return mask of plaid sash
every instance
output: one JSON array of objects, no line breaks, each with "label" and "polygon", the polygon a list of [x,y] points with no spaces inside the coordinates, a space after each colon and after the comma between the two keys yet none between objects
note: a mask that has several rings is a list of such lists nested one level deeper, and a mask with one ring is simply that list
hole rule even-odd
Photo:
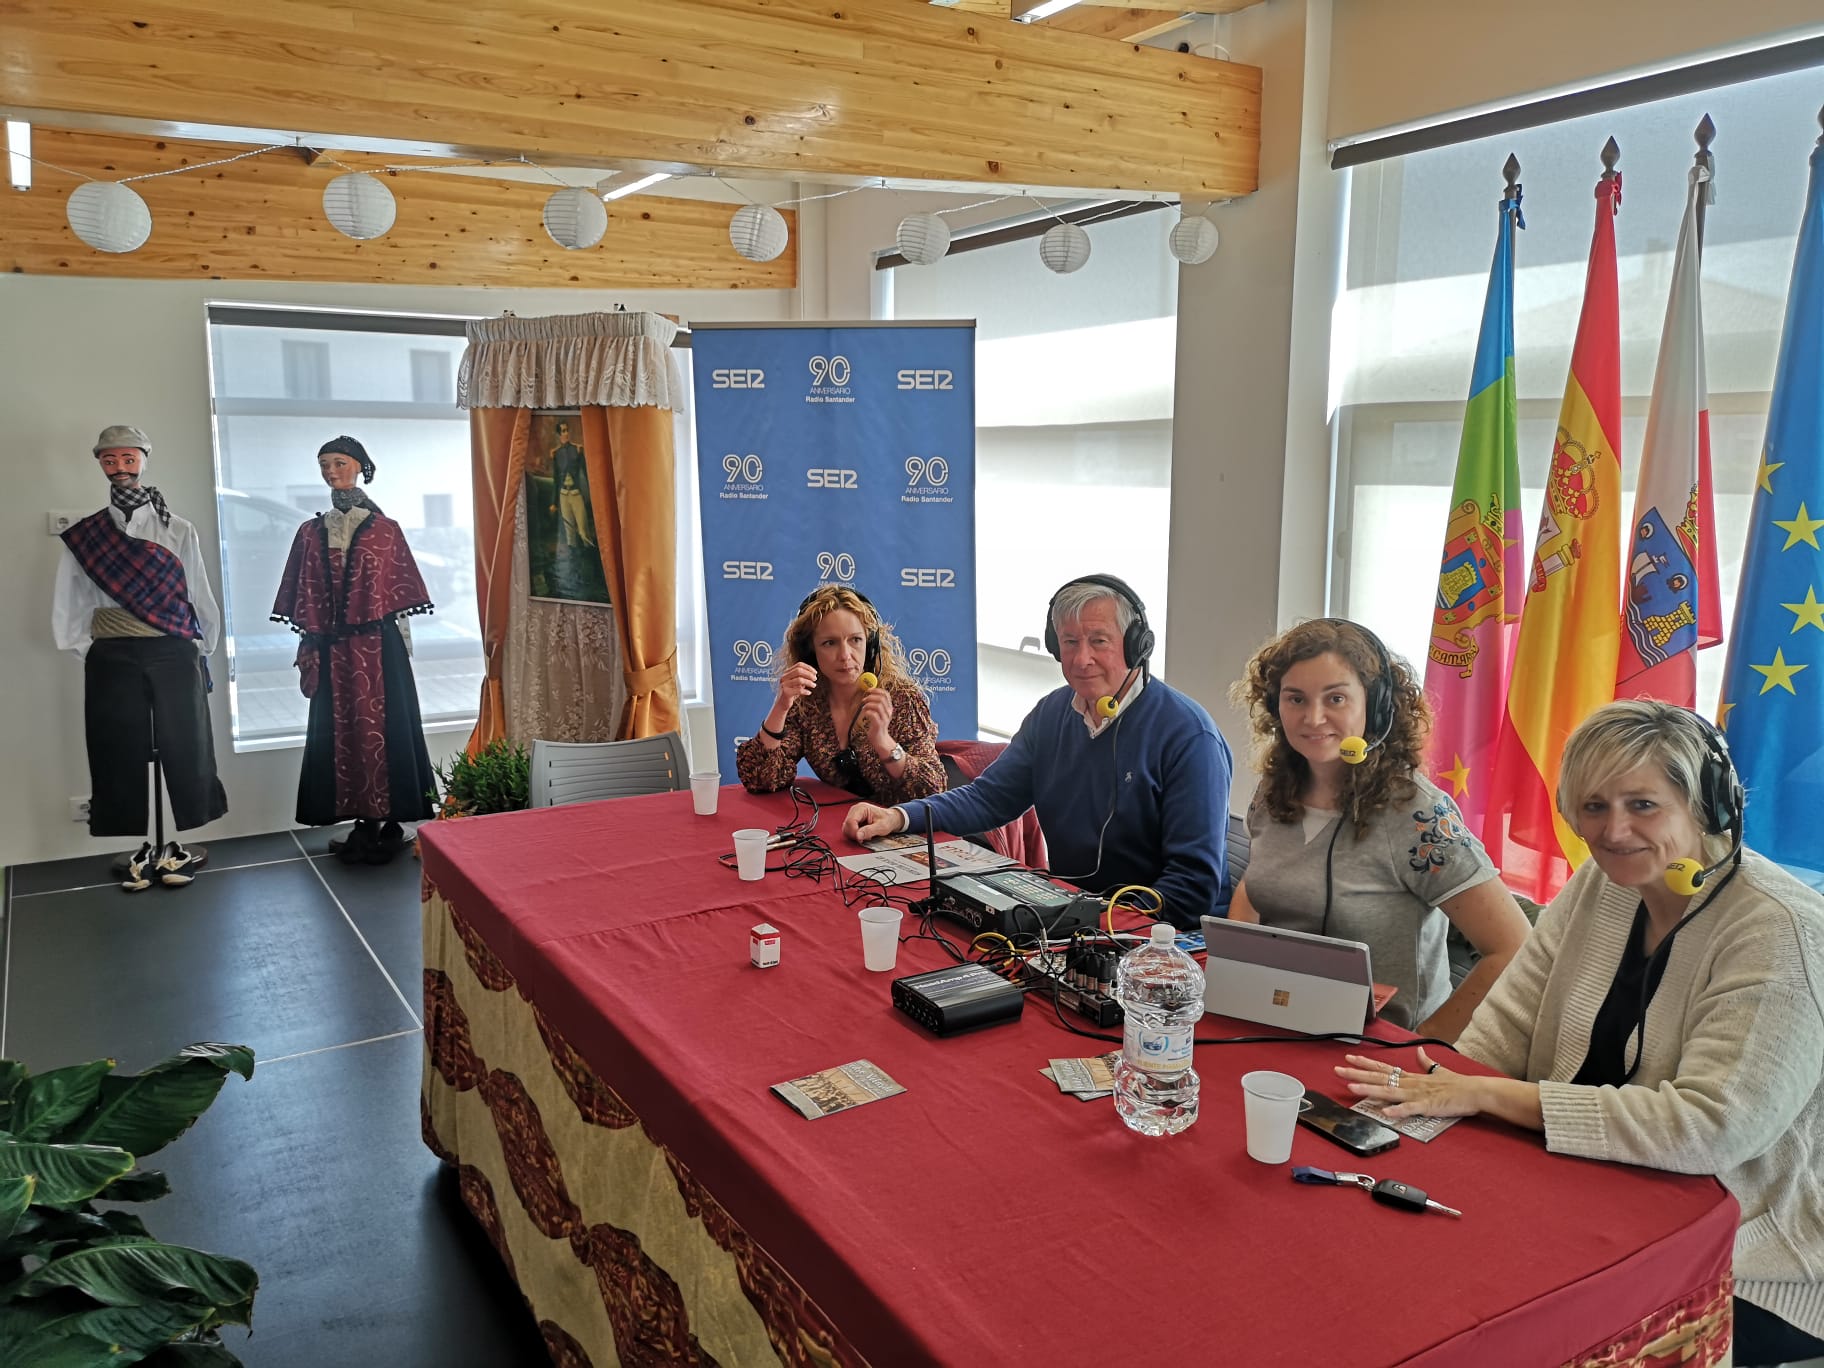
[{"label": "plaid sash", "polygon": [[165,634],[195,640],[203,635],[189,596],[183,563],[175,553],[153,542],[129,536],[104,509],[72,525],[60,535],[81,568],[102,591],[136,617]]}]

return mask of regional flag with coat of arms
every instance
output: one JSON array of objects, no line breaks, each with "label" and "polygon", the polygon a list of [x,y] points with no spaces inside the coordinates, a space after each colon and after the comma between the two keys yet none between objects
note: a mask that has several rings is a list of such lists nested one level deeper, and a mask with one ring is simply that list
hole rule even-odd
[{"label": "regional flag with coat of arms", "polygon": [[1442,555],[1424,685],[1435,706],[1428,765],[1433,781],[1453,796],[1470,831],[1482,840],[1494,751],[1500,731],[1522,596],[1522,538],[1517,442],[1517,395],[1514,362],[1514,230],[1524,226],[1517,183],[1500,202],[1498,234],[1475,356]]},{"label": "regional flag with coat of arms", "polygon": [[[1614,219],[1621,199],[1620,175],[1609,170],[1595,186],[1595,224],[1582,309],[1551,459],[1485,821],[1485,844],[1509,887],[1539,902],[1547,902],[1588,854],[1587,847],[1558,813],[1554,802],[1563,746],[1571,731],[1595,709],[1613,699],[1619,644],[1621,485],[1619,450],[1621,427],[1618,282]],[[1611,139],[1603,160],[1610,166],[1618,155]]]},{"label": "regional flag with coat of arms", "polygon": [[1710,196],[1710,171],[1702,165],[1693,168],[1677,246],[1643,449],[1622,608],[1616,697],[1657,699],[1690,708],[1696,707],[1696,651],[1722,641],[1700,281],[1699,200]]},{"label": "regional flag with coat of arms", "polygon": [[1824,559],[1824,142],[1823,136],[1810,156],[1810,183],[1800,232],[1730,641],[1719,719],[1746,792],[1745,839],[1757,851],[1777,861],[1824,870]]}]

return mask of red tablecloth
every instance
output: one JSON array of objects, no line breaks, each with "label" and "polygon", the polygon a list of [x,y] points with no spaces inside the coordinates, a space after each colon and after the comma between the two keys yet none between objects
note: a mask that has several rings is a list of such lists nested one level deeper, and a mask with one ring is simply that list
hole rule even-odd
[{"label": "red tablecloth", "polygon": [[[1301,1128],[1292,1161],[1404,1179],[1465,1212],[1462,1221],[1382,1207],[1355,1190],[1303,1186],[1245,1156],[1239,1076],[1252,1068],[1280,1068],[1334,1094],[1342,1048],[1328,1044],[1199,1046],[1202,1117],[1183,1135],[1155,1140],[1126,1131],[1108,1102],[1078,1103],[1038,1074],[1048,1059],[1111,1048],[1068,1034],[1035,996],[1019,1024],[939,1041],[891,1009],[887,975],[864,972],[856,917],[827,886],[772,874],[752,885],[717,863],[735,827],[787,821],[789,802],[725,788],[717,817],[693,817],[688,792],[428,825],[422,830],[425,877],[498,956],[532,1004],[872,1363],[1111,1363],[1156,1359],[1258,1365],[1561,1364],[1611,1342],[1682,1298],[1711,1300],[1728,1269],[1737,1205],[1715,1181],[1548,1155],[1539,1136],[1484,1120],[1464,1121],[1441,1137],[1361,1160]],[[810,1123],[767,1091],[771,1083],[867,1057],[907,1088],[906,1094]],[[783,932],[782,965],[759,971],[747,965],[748,928],[763,920]],[[916,939],[902,946],[898,974],[941,966],[942,950]],[[817,832],[842,852],[838,806],[825,811]],[[1251,1029],[1207,1018],[1203,1035]]]}]

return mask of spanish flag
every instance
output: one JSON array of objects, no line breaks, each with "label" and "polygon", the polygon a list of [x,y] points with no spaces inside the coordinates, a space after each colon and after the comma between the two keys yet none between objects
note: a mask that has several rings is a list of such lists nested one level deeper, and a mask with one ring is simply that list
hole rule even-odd
[{"label": "spanish flag", "polygon": [[1589,852],[1557,812],[1554,800],[1562,750],[1571,731],[1596,708],[1613,699],[1619,649],[1620,535],[1623,515],[1619,447],[1621,427],[1618,285],[1614,219],[1621,202],[1620,175],[1610,171],[1595,186],[1595,224],[1583,305],[1547,479],[1485,821],[1485,841],[1508,886],[1542,903],[1550,898]]}]

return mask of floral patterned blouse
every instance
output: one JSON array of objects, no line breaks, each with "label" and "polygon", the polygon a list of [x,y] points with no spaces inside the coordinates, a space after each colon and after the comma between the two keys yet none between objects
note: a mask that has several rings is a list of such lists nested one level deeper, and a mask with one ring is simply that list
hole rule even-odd
[{"label": "floral patterned blouse", "polygon": [[894,702],[888,734],[907,751],[900,777],[895,780],[868,740],[858,712],[846,742],[839,742],[823,688],[794,701],[783,724],[784,740],[770,751],[757,734],[737,748],[737,770],[742,783],[752,793],[774,792],[790,785],[802,757],[820,779],[870,800],[889,805],[940,792],[945,786],[943,767],[935,749],[936,728],[922,692],[910,680],[896,679],[884,683]]}]

